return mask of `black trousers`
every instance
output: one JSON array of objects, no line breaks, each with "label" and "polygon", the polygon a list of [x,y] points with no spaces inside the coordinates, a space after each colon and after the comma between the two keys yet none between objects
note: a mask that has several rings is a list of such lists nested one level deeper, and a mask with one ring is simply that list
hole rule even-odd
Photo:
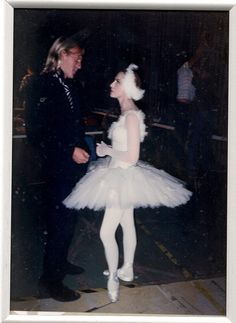
[{"label": "black trousers", "polygon": [[189,127],[192,119],[193,109],[192,105],[190,104],[182,104],[178,103],[176,107],[176,118],[175,116],[176,122],[176,131],[179,137],[181,145],[182,145],[183,149],[183,151],[188,137]]},{"label": "black trousers", "polygon": [[213,119],[214,112],[210,108],[208,111],[204,110],[196,111],[194,115],[191,123],[188,144],[188,161],[187,168],[189,171],[189,173],[198,171],[198,173],[203,173],[208,172],[211,168],[213,160],[212,145],[212,139],[211,139],[213,131]]},{"label": "black trousers", "polygon": [[55,163],[53,171],[51,167],[47,169],[47,174],[45,194],[44,198],[46,206],[45,213],[43,214],[44,222],[46,227],[47,235],[46,243],[44,252],[43,271],[41,278],[49,282],[59,282],[63,280],[66,274],[68,250],[72,240],[77,220],[78,211],[68,209],[61,203],[65,198],[69,194],[76,183],[86,172],[86,165],[77,165],[72,163],[55,169]]},{"label": "black trousers", "polygon": [[191,123],[192,115],[193,111],[192,110],[193,108],[191,104],[184,104],[178,103],[176,106],[176,112],[175,119],[176,123],[175,126],[176,130],[175,134],[177,139],[176,154],[178,159],[181,163],[184,168],[187,166],[187,160],[186,156],[187,152],[187,145],[189,132],[189,128]]}]

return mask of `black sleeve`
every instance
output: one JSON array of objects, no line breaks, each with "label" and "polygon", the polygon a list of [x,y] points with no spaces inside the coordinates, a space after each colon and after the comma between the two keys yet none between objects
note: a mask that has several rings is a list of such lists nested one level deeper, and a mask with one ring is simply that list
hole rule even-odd
[{"label": "black sleeve", "polygon": [[75,83],[76,85],[74,90],[78,94],[74,97],[79,96],[78,103],[76,99],[76,101],[79,107],[79,110],[77,115],[71,123],[73,126],[74,132],[71,127],[70,135],[75,138],[73,139],[75,140],[71,140],[71,142],[74,142],[74,146],[77,147],[82,148],[88,152],[89,154],[90,152],[89,148],[85,140],[85,133],[86,129],[84,121],[84,119],[89,112],[88,110],[89,108],[87,104],[87,103],[84,86],[79,82],[81,81],[76,80]]},{"label": "black sleeve", "polygon": [[28,141],[32,144],[37,147],[42,147],[43,143],[44,123],[45,121],[43,105],[45,98],[46,93],[44,93],[44,83],[40,77],[36,76],[32,76],[27,85],[25,89],[25,113],[26,133]]},{"label": "black sleeve", "polygon": [[27,90],[26,109],[26,128],[28,140],[34,145],[43,151],[44,154],[48,156],[54,156],[59,159],[68,157],[69,159],[71,156],[75,147],[80,147],[88,150],[87,146],[84,139],[84,127],[81,118],[80,109],[75,108],[73,109],[70,108],[69,101],[61,84],[50,75],[41,75],[33,80]]}]

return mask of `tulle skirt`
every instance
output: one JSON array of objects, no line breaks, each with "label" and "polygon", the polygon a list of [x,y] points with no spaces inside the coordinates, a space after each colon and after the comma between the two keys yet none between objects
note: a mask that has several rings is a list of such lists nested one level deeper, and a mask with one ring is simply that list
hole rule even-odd
[{"label": "tulle skirt", "polygon": [[108,207],[124,208],[153,207],[166,206],[172,208],[185,203],[190,199],[192,193],[184,187],[184,182],[174,177],[162,170],[158,169],[147,163],[140,161],[134,166],[131,166],[125,169],[120,167],[113,168],[109,167],[110,163],[110,158],[100,158],[98,161],[92,162],[87,173],[76,185],[68,197],[63,202],[66,207],[76,209],[89,208],[95,210],[99,210]]}]

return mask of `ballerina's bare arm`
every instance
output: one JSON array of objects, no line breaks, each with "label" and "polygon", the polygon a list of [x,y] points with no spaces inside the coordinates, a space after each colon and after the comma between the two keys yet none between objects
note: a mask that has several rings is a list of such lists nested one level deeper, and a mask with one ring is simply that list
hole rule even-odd
[{"label": "ballerina's bare arm", "polygon": [[127,131],[127,151],[121,151],[113,149],[112,147],[107,145],[103,142],[100,143],[102,144],[97,144],[97,148],[96,151],[98,156],[102,157],[106,155],[109,155],[115,158],[128,163],[134,164],[138,161],[139,157],[140,149],[140,136],[139,121],[137,116],[133,113],[129,113],[126,117],[125,124]]}]

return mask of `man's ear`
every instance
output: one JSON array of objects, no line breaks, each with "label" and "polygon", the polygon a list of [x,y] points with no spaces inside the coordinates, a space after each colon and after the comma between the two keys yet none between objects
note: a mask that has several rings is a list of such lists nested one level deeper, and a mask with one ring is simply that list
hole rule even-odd
[{"label": "man's ear", "polygon": [[67,56],[68,55],[66,51],[64,50],[63,49],[60,53],[59,58],[63,58]]}]

